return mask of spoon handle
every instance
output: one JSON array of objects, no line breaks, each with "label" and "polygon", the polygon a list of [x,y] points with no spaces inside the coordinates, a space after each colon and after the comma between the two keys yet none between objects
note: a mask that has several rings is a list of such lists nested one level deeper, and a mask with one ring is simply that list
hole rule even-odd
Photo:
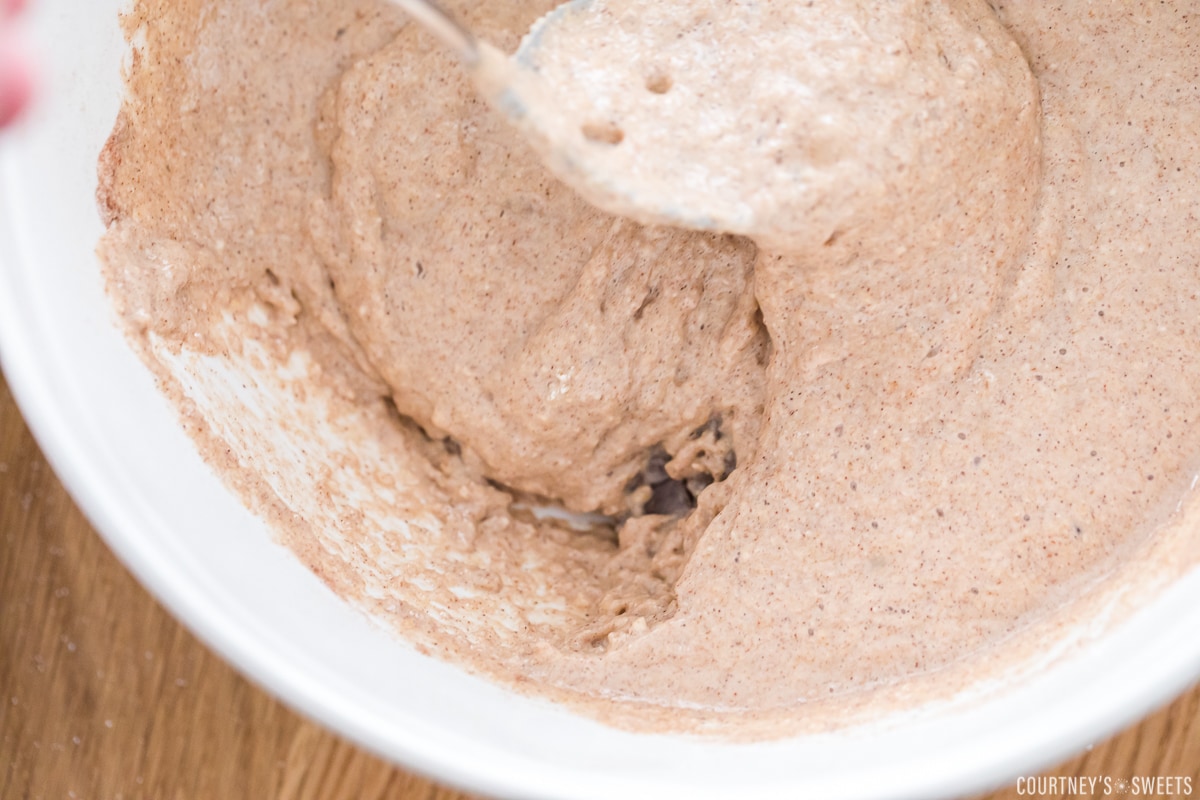
[{"label": "spoon handle", "polygon": [[480,59],[478,42],[474,35],[456,20],[434,0],[392,0],[393,3],[403,9],[420,24],[458,54],[468,67],[474,67]]}]

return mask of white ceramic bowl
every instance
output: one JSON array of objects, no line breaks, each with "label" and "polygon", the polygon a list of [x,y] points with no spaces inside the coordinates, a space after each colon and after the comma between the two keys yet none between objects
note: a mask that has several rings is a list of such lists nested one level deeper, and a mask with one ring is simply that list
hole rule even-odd
[{"label": "white ceramic bowl", "polygon": [[555,798],[677,796],[697,798],[948,796],[980,790],[1040,769],[1119,728],[1181,690],[1200,670],[1200,574],[1193,572],[1120,627],[1029,681],[978,705],[822,735],[743,745],[615,731],[537,699],[520,696],[417,653],[340,601],[281,547],[202,462],[176,417],[118,331],[102,288],[93,248],[101,229],[94,201],[96,156],[115,118],[120,96],[119,68],[125,51],[116,22],[121,0],[39,0],[28,23],[48,68],[41,102],[20,129],[0,135],[0,356],[14,395],[56,471],[118,556],[178,618],[249,677],[297,709],[385,757],[457,785],[496,795]]}]

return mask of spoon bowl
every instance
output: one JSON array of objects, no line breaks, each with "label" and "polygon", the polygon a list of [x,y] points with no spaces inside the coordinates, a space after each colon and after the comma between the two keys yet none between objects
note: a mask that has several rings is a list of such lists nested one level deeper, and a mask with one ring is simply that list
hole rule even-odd
[{"label": "spoon bowl", "polygon": [[946,188],[964,179],[979,141],[997,141],[1002,158],[1017,158],[1028,148],[1019,140],[1037,115],[1038,89],[1021,51],[984,0],[948,4],[911,0],[883,7],[867,0],[843,0],[816,4],[732,3],[707,0],[684,4],[637,0],[570,0],[535,22],[512,58],[476,39],[429,0],[394,0],[460,53],[480,92],[520,130],[547,167],[594,206],[639,222],[748,236],[771,251],[816,254],[833,241],[872,243],[888,239],[895,208],[912,209],[932,226],[945,211]]}]

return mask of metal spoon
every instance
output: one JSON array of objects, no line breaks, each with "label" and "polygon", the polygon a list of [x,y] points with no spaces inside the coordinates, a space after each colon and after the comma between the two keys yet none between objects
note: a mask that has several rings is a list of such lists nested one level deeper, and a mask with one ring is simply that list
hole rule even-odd
[{"label": "metal spoon", "polygon": [[458,55],[468,69],[474,69],[480,62],[480,44],[473,34],[458,22],[444,9],[432,0],[393,0],[394,3],[405,11]]},{"label": "metal spoon", "polygon": [[877,234],[887,240],[896,207],[939,225],[968,164],[981,166],[977,142],[1002,143],[1007,147],[993,174],[1003,174],[1027,154],[1026,142],[1005,132],[1026,130],[1038,107],[1036,85],[1022,51],[985,0],[880,4],[870,0],[827,0],[822,3],[629,0],[567,0],[533,25],[512,58],[476,38],[431,0],[394,0],[459,54],[481,92],[521,130],[549,169],[597,208],[645,223],[745,235],[773,252],[822,253],[836,242],[851,248]]},{"label": "metal spoon", "polygon": [[482,95],[523,133],[548,168],[598,208],[649,224],[668,224],[702,230],[752,233],[748,210],[724,206],[711,208],[712,198],[700,198],[699,204],[682,201],[671,187],[648,188],[636,175],[628,174],[611,159],[615,143],[601,131],[597,136],[584,121],[565,113],[536,71],[540,45],[559,23],[576,13],[585,13],[591,0],[569,0],[535,23],[512,58],[473,34],[433,0],[391,0],[457,54]]}]

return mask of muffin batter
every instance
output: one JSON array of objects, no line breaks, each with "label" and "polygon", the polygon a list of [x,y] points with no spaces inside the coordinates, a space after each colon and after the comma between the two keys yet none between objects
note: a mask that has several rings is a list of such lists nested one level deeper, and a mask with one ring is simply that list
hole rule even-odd
[{"label": "muffin batter", "polygon": [[[796,68],[803,103],[735,84],[767,152],[787,172],[740,176],[747,226],[728,232],[649,226],[599,210],[554,178],[437,44],[385,2],[139,0],[124,22],[135,49],[126,104],[101,161],[102,253],[117,311],[209,458],[328,585],[401,631],[415,646],[622,724],[767,736],[925,700],[1016,669],[1078,620],[1092,620],[1130,578],[1120,568],[1171,542],[1174,570],[1190,565],[1195,543],[1189,511],[1200,446],[1200,301],[1197,297],[1198,36],[1183,4],[908,2],[884,17],[862,2],[831,3],[814,29],[794,3],[753,24],[827,42]],[[564,50],[580,60],[539,65],[550,84],[621,63],[608,76],[620,106],[567,108],[624,167],[658,166],[654,103],[685,113],[710,76],[689,77],[639,50],[628,19],[647,19],[640,2],[598,2],[599,28],[564,29]],[[453,4],[468,26],[508,51],[552,2]],[[693,33],[726,4],[695,3],[685,28]],[[552,505],[590,514],[588,526],[557,521]],[[637,29],[664,36],[681,20],[668,17]],[[704,164],[682,141],[679,164]],[[818,35],[839,20],[841,37]]]}]

